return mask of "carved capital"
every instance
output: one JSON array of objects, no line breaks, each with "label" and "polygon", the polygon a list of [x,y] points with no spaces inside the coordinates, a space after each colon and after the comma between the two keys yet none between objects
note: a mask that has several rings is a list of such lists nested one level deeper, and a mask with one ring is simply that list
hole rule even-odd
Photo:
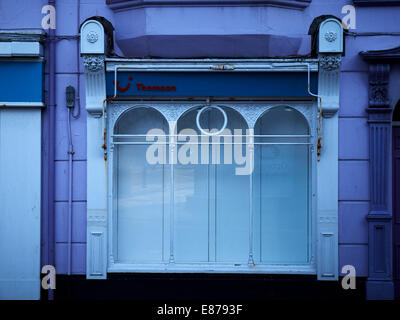
[{"label": "carved capital", "polygon": [[320,67],[325,70],[327,71],[331,71],[339,68],[340,66],[341,60],[341,56],[339,55],[321,55],[320,60]]},{"label": "carved capital", "polygon": [[389,79],[390,65],[389,64],[370,64],[369,69],[369,107],[389,107],[388,86]]},{"label": "carved capital", "polygon": [[90,72],[98,72],[104,70],[104,56],[100,55],[84,55],[83,58],[84,67]]}]

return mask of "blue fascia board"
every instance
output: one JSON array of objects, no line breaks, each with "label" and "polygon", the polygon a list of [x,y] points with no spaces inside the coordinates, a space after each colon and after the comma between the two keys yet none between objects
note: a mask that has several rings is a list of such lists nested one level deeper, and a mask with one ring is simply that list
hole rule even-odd
[{"label": "blue fascia board", "polygon": [[34,103],[43,102],[43,61],[14,61],[0,61],[0,102],[24,102]]},{"label": "blue fascia board", "polygon": [[[119,72],[117,80],[118,84],[117,97],[124,97],[153,96],[192,96],[197,97],[202,96],[225,97],[310,97],[307,90],[308,77],[306,72],[191,72]],[[109,71],[106,75],[106,84],[107,96],[114,96],[114,73]],[[311,92],[317,92],[318,86],[318,73],[311,73]]]}]

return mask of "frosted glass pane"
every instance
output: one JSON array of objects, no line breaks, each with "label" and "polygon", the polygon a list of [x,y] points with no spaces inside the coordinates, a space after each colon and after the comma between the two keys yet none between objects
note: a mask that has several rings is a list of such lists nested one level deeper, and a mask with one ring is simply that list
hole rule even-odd
[{"label": "frosted glass pane", "polygon": [[175,206],[174,219],[175,223],[174,230],[174,250],[176,262],[204,262],[208,261],[208,220],[209,216],[208,209],[209,205],[208,196],[208,167],[200,165],[177,165],[175,168]]},{"label": "frosted glass pane", "polygon": [[[165,207],[165,200],[168,196],[168,181],[166,166],[158,164],[149,164],[146,158],[146,151],[149,144],[143,145],[117,145],[115,151],[116,155],[114,161],[115,169],[117,173],[116,186],[115,190],[117,219],[116,223],[117,245],[117,261],[124,262],[144,263],[149,262],[161,262],[165,256],[164,233],[166,216]],[[168,133],[166,120],[158,112],[150,108],[135,108],[122,116],[118,123],[115,131],[119,134],[146,134],[150,129],[157,128],[161,129]],[[135,140],[145,142],[145,137]]]},{"label": "frosted glass pane", "polygon": [[146,107],[138,107],[124,113],[116,124],[115,133],[120,134],[146,134],[149,130],[154,129],[162,129],[168,135],[168,123],[163,117],[160,112],[152,108]]},{"label": "frosted glass pane", "polygon": [[247,263],[249,252],[249,176],[243,175],[235,175],[235,170],[236,166],[224,164],[217,166],[216,171],[217,178],[216,187],[216,260],[220,262]]},{"label": "frosted glass pane", "polygon": [[276,107],[278,108],[273,108],[265,113],[257,122],[255,126],[255,132],[258,134],[291,135],[304,135],[309,133],[308,126],[306,119],[296,110],[289,107]]},{"label": "frosted glass pane", "polygon": [[[232,155],[232,164],[226,164],[223,160],[225,152],[224,146],[221,142],[221,164],[216,166],[216,224],[215,228],[216,232],[216,261],[220,262],[243,263],[247,263],[249,254],[249,184],[250,180],[248,175],[236,175],[235,170],[238,166],[234,163]],[[242,129],[241,133],[245,134],[247,126],[243,118],[236,112],[229,109],[225,109],[228,116],[228,123],[227,127],[233,135],[235,129]],[[242,149],[242,154],[245,154],[245,147],[243,144]]]},{"label": "frosted glass pane", "polygon": [[122,261],[145,262],[158,262],[162,260],[163,252],[164,190],[164,178],[163,165],[149,165],[145,157],[146,145],[138,145],[130,146],[118,146],[118,179],[117,190],[118,196],[117,201],[118,219],[117,224],[118,246],[118,260]]},{"label": "frosted glass pane", "polygon": [[308,235],[309,231],[308,212],[308,146],[262,146],[259,159],[261,166],[259,191],[255,196],[256,201],[260,201],[260,260],[265,263],[305,263],[308,259]]},{"label": "frosted glass pane", "polygon": [[[254,195],[254,221],[255,235],[254,244],[256,261],[263,263],[305,263],[309,261],[309,238],[310,232],[309,199],[309,145],[294,144],[307,142],[308,138],[257,138],[256,142],[289,143],[295,143],[291,145],[256,145],[255,150]],[[257,123],[255,129],[255,134],[274,135],[309,135],[308,125],[303,116],[298,112],[290,108],[274,108],[265,114]]]},{"label": "frosted glass pane", "polygon": [[[174,253],[176,262],[207,262],[209,258],[208,240],[209,234],[209,165],[183,164],[178,163],[174,168],[174,196],[175,200],[174,223]],[[195,119],[197,111],[193,110],[184,115],[178,122],[178,133],[185,129],[192,129],[199,133],[195,124]],[[178,145],[178,150],[183,146]]]},{"label": "frosted glass pane", "polygon": [[[249,176],[235,176],[236,165],[225,164],[225,151],[222,137],[221,144],[218,148],[208,147],[208,154],[209,164],[187,165],[175,165],[175,257],[177,262],[182,261],[210,261],[240,263],[246,263],[248,258],[249,224]],[[218,111],[210,111],[202,113],[201,126],[205,129],[221,128],[222,124],[221,117]],[[183,129],[191,128],[199,134],[195,121],[197,109],[189,112],[181,118],[178,124],[178,133]],[[246,129],[245,121],[235,112],[229,109],[225,109],[228,116],[228,129]],[[221,164],[212,164],[213,155],[218,150]],[[201,150],[199,150],[198,162],[201,162]]]}]

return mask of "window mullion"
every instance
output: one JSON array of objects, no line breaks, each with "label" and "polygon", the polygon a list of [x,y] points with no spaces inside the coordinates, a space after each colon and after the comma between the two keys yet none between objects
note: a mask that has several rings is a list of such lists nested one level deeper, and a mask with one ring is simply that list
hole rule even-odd
[{"label": "window mullion", "polygon": [[217,245],[216,241],[217,237],[217,225],[216,221],[217,215],[216,199],[217,183],[217,169],[215,164],[210,163],[208,166],[208,190],[209,196],[208,200],[209,204],[208,203],[209,213],[209,262],[216,262]]},{"label": "window mullion", "polygon": [[169,125],[169,151],[170,173],[170,252],[169,263],[171,264],[175,262],[174,255],[174,211],[175,207],[174,202],[174,167],[176,163],[177,155],[177,147],[175,139],[176,139],[175,130],[176,132],[176,121],[168,121]]},{"label": "window mullion", "polygon": [[249,254],[248,263],[250,266],[254,265],[253,250],[253,189],[254,155],[254,130],[252,127],[248,132],[248,138],[245,139],[248,140],[246,148],[249,152],[250,164],[251,168],[249,176]]}]

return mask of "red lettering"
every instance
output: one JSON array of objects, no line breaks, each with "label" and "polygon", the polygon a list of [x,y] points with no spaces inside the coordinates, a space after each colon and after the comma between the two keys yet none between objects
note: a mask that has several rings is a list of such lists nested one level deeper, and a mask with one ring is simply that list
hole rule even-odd
[{"label": "red lettering", "polygon": [[[176,86],[168,86],[160,85],[162,86],[156,85],[152,85],[154,86],[149,85],[145,85],[142,83],[136,83],[137,91],[176,91]],[[124,90],[119,90],[125,92],[129,87],[129,83],[127,87],[128,88],[119,88],[117,89],[122,89]]]}]

